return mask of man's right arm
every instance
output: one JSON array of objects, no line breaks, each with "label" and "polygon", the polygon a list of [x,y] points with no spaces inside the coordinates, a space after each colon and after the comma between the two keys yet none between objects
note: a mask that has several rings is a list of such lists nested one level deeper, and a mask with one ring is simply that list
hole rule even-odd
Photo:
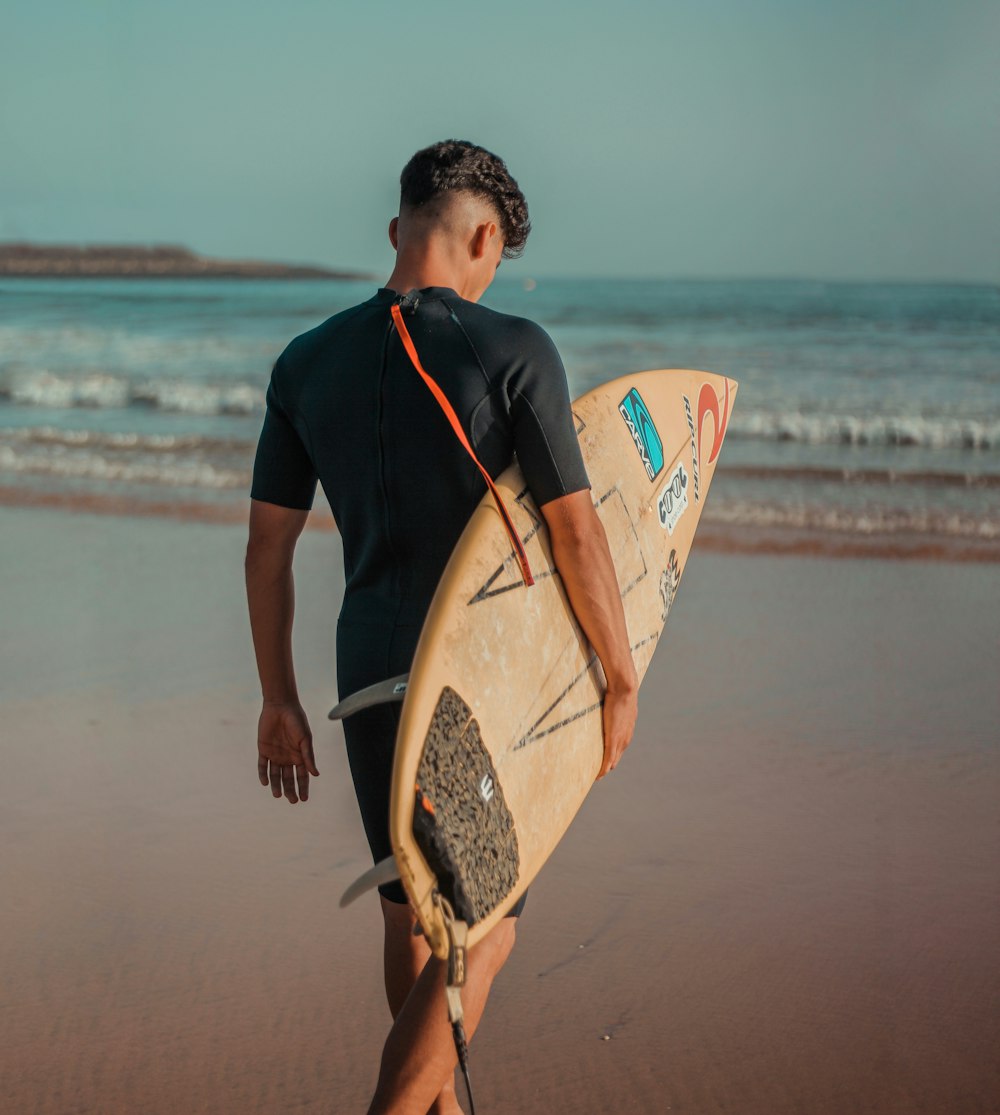
[{"label": "man's right arm", "polygon": [[598,779],[616,766],[633,735],[637,714],[638,679],[631,653],[621,594],[605,532],[593,505],[590,490],[584,490],[554,499],[540,506],[549,529],[554,560],[576,618],[599,658],[608,683],[603,712],[604,736],[604,756]]},{"label": "man's right arm", "polygon": [[282,507],[255,499],[251,501],[249,537],[245,563],[246,586],[251,627],[264,705],[258,723],[258,773],[262,786],[270,785],[274,797],[284,796],[291,802],[308,799],[308,775],[317,775],[310,729],[299,699],[292,656],[292,629],[294,614],[294,588],[292,564],[296,543],[308,516],[308,511]]}]

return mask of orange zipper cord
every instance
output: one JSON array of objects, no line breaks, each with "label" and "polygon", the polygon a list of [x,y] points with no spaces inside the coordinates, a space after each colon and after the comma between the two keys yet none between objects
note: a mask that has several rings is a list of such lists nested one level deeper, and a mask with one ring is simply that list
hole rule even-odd
[{"label": "orange zipper cord", "polygon": [[409,358],[440,406],[458,439],[478,468],[493,496],[507,533],[513,545],[525,586],[531,587],[534,583],[527,556],[517,530],[502,498],[492,479],[474,452],[457,415],[441,388],[422,366],[411,336],[405,324],[399,304],[391,305],[391,313],[397,331]]}]

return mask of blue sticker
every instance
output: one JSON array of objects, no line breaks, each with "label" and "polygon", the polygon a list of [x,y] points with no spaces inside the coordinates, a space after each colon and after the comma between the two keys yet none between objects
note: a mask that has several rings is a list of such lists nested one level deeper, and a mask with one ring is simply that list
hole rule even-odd
[{"label": "blue sticker", "polygon": [[641,459],[648,478],[652,481],[662,471],[664,463],[662,443],[647,407],[638,391],[633,387],[620,403],[618,408],[629,430]]}]

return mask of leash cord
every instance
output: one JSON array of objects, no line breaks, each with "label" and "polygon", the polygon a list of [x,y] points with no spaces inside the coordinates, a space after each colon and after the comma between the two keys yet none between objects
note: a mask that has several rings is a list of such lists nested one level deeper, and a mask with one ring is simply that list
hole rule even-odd
[{"label": "leash cord", "polygon": [[459,418],[441,388],[423,367],[410,334],[403,319],[400,302],[405,301],[405,296],[391,306],[391,315],[397,332],[412,364],[429,389],[443,411],[457,438],[479,470],[493,496],[504,527],[512,544],[525,586],[530,587],[535,583],[521,538],[501,495],[489,473],[479,460],[468,440]]},{"label": "leash cord", "polygon": [[468,1044],[464,1029],[464,1014],[461,1001],[461,987],[465,984],[466,970],[466,947],[468,927],[465,922],[455,918],[453,909],[449,901],[435,889],[431,899],[440,912],[447,934],[449,947],[447,960],[446,999],[454,1044],[464,1080],[470,1107],[470,1115],[476,1115],[469,1068]]},{"label": "leash cord", "polygon": [[475,1115],[475,1107],[469,1070],[468,1047],[463,1025],[461,1021],[452,1022],[453,1038],[465,1084],[469,1105],[470,1115]]}]

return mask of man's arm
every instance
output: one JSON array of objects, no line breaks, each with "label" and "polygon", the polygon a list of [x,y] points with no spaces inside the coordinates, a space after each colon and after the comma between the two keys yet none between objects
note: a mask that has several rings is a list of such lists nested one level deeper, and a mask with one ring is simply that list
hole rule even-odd
[{"label": "man's arm", "polygon": [[599,657],[608,683],[603,712],[604,736],[604,757],[598,779],[616,766],[633,735],[637,714],[638,679],[631,653],[619,586],[605,532],[594,508],[589,489],[554,499],[540,506],[549,529],[554,560],[577,620]]},{"label": "man's arm", "polygon": [[319,775],[314,761],[311,732],[298,695],[292,656],[292,631],[294,612],[294,588],[292,565],[295,546],[309,513],[252,499],[251,504],[249,536],[245,563],[246,585],[252,633],[263,698],[263,707],[258,726],[258,773],[262,786],[270,785],[276,799],[283,795],[291,802],[308,799],[308,775]]}]

